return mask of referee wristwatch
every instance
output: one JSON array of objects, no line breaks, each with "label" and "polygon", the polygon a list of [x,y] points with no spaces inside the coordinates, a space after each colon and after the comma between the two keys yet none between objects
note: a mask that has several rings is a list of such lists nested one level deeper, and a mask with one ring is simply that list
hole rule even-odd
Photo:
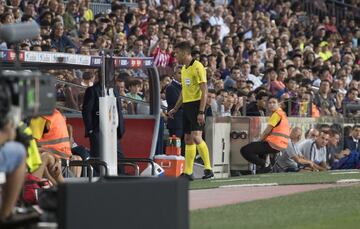
[{"label": "referee wristwatch", "polygon": [[204,113],[204,111],[200,111],[197,113],[203,115]]}]

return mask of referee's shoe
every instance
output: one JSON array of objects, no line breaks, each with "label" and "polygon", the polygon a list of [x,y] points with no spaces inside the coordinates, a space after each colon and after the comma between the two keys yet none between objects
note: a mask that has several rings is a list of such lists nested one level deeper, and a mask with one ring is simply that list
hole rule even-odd
[{"label": "referee's shoe", "polygon": [[190,175],[188,174],[183,173],[179,176],[182,178],[184,178],[190,181],[193,181],[194,179],[193,175],[191,173]]},{"label": "referee's shoe", "polygon": [[204,172],[204,177],[203,175],[202,179],[210,179],[214,177],[214,175],[213,171],[209,169],[205,169]]}]

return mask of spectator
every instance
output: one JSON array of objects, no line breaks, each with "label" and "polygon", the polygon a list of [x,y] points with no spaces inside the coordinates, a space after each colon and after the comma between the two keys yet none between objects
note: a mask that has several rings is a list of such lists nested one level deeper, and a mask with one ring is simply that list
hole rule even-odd
[{"label": "spectator", "polygon": [[316,140],[318,137],[320,133],[318,129],[314,128],[310,128],[305,134],[305,139],[309,139]]},{"label": "spectator", "polygon": [[139,100],[143,100],[141,96],[139,94],[141,85],[141,81],[137,79],[134,79],[130,81],[128,85],[129,91],[126,95],[127,96],[133,99]]},{"label": "spectator", "polygon": [[231,95],[230,95],[226,97],[222,105],[220,105],[224,108],[220,111],[219,115],[224,117],[228,116],[232,116],[232,111],[234,104],[235,100],[233,96]]},{"label": "spectator", "polygon": [[262,85],[262,83],[259,78],[258,78],[255,76],[251,74],[250,73],[251,67],[249,63],[247,62],[243,62],[242,67],[242,71],[243,77],[244,79],[252,81],[254,84],[254,88],[252,89],[256,90],[255,89]]},{"label": "spectator", "polygon": [[236,87],[236,83],[241,77],[241,70],[238,66],[234,66],[231,70],[231,71],[230,75],[227,76],[224,82],[224,85],[225,89],[231,89]]},{"label": "spectator", "polygon": [[313,162],[322,168],[319,170],[326,170],[328,169],[327,164],[327,156],[326,147],[328,143],[330,136],[328,131],[324,130],[322,130],[319,135],[315,140],[311,139],[306,140],[302,141],[299,145],[299,149],[302,154],[306,160],[309,160]]},{"label": "spectator", "polygon": [[288,147],[287,149],[283,151],[281,155],[277,158],[277,162],[275,165],[275,170],[278,172],[299,172],[300,170],[305,168],[305,166],[312,170],[322,170],[322,168],[316,165],[316,164],[309,160],[304,159],[304,157],[301,153],[299,149],[297,144],[301,139],[302,132],[300,128],[299,127],[295,127],[291,130],[290,135],[290,137]]},{"label": "spectator", "polygon": [[330,136],[328,144],[326,148],[327,148],[327,161],[329,166],[331,167],[333,163],[339,159],[344,156],[344,153],[341,149],[339,145],[340,141],[340,134],[337,130],[333,129],[331,129],[330,132]]},{"label": "spectator", "polygon": [[82,76],[81,85],[85,87],[89,87],[93,86],[95,78],[94,74],[92,73],[94,72],[86,71],[88,72],[84,72]]},{"label": "spectator", "polygon": [[137,39],[134,44],[134,48],[132,53],[131,56],[136,57],[145,57],[144,50],[144,44],[143,40],[139,39]]},{"label": "spectator", "polygon": [[352,129],[351,136],[347,137],[345,137],[344,142],[344,149],[349,149],[351,151],[355,151],[360,152],[359,140],[360,138],[360,126],[358,125],[354,125],[354,127]]},{"label": "spectator", "polygon": [[266,116],[267,112],[266,108],[269,96],[266,92],[259,92],[256,96],[256,100],[255,102],[251,102],[247,107],[246,114],[248,116]]},{"label": "spectator", "polygon": [[208,91],[206,104],[205,111],[205,117],[207,117],[216,116],[218,111],[218,105],[216,101],[216,93],[214,89],[209,89]]},{"label": "spectator", "polygon": [[83,2],[82,0],[80,7],[81,7],[82,17],[84,20],[90,22],[88,21],[93,21],[94,19],[94,15],[92,9],[90,7],[90,0],[84,0]]},{"label": "spectator", "polygon": [[168,42],[169,42],[167,38],[163,38],[159,40],[150,51],[152,57],[153,55],[154,59],[154,64],[157,66],[163,67],[170,66],[170,65],[172,62],[171,52],[168,49]]},{"label": "spectator", "polygon": [[[312,101],[312,95],[310,92],[306,92],[300,97],[299,110],[299,115],[301,116],[317,118],[320,117],[320,113],[318,109],[314,103]],[[311,115],[310,113],[311,111]]]},{"label": "spectator", "polygon": [[283,91],[279,91],[276,96],[280,98],[287,99],[289,99],[297,97],[297,83],[295,79],[296,78],[287,78],[284,82],[286,86],[284,90]]},{"label": "spectator", "polygon": [[77,2],[73,0],[71,0],[67,5],[65,14],[63,16],[64,23],[64,27],[65,31],[70,33],[74,34],[76,33],[77,25],[78,21],[79,23],[79,11]]},{"label": "spectator", "polygon": [[121,77],[117,78],[115,83],[117,88],[119,91],[119,95],[124,96],[126,96],[126,92],[125,81],[121,79],[119,78]]},{"label": "spectator", "polygon": [[[345,97],[343,101],[342,102],[342,108],[345,108],[346,110],[346,105],[351,104],[359,104],[358,97],[358,93],[359,93],[358,89],[354,88],[350,88],[348,92],[347,92]],[[349,116],[357,116],[359,113],[359,111],[355,111],[349,112],[347,110],[346,115]]]},{"label": "spectator", "polygon": [[334,100],[331,95],[330,92],[330,87],[331,85],[329,81],[327,80],[323,80],[320,85],[319,92],[320,93],[315,94],[314,102],[316,106],[317,106],[321,113],[321,114],[337,116],[336,110],[335,107]]},{"label": "spectator", "polygon": [[53,32],[51,36],[51,46],[55,48],[61,52],[65,52],[65,50],[67,47],[71,47],[76,48],[75,44],[64,34],[64,28],[62,24],[60,23],[58,23],[53,26]]}]

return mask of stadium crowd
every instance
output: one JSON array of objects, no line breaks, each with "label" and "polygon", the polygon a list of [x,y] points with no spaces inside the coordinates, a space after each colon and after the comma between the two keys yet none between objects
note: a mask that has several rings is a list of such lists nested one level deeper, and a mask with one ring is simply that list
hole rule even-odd
[{"label": "stadium crowd", "polygon": [[[192,55],[205,66],[207,73],[208,95],[206,116],[264,116],[268,114],[267,105],[268,97],[273,96],[279,98],[282,107],[288,116],[314,117],[324,116],[343,117],[360,117],[359,109],[348,110],[347,104],[359,105],[360,75],[360,40],[359,16],[351,13],[340,19],[330,13],[321,17],[306,13],[302,1],[278,0],[172,0],[139,0],[136,7],[129,8],[120,1],[112,1],[111,10],[95,15],[90,7],[90,0],[71,0],[65,4],[62,0],[0,0],[0,26],[19,22],[36,21],[41,27],[40,34],[36,39],[24,41],[19,44],[20,50],[44,52],[62,52],[87,55],[100,55],[104,49],[113,49],[116,56],[129,57],[153,57],[160,74],[163,111],[163,119],[167,119],[166,110],[170,110],[169,85],[179,89],[180,71],[173,48],[178,43],[184,41],[190,42],[193,50]],[[342,169],[341,159],[356,154],[351,151],[359,151],[360,126],[355,125],[344,137],[344,147],[340,150],[338,146],[342,131],[337,128],[324,125],[316,129],[309,130],[304,141],[298,144],[302,134],[301,128],[292,128],[289,146],[276,161],[274,169],[280,171],[294,171],[299,169],[299,165],[315,170],[326,170],[334,166]],[[60,69],[48,71],[59,79],[70,84],[57,83],[57,97],[66,107],[81,110],[83,102],[84,89],[95,84],[98,74],[97,70],[69,70]],[[116,71],[116,86],[120,95],[136,100],[149,101],[149,81],[146,71],[141,69]],[[49,178],[53,184],[63,181],[58,161],[59,156],[47,154],[42,160],[42,168],[32,173],[40,178]],[[55,136],[57,131],[53,130],[54,136],[47,136],[43,128],[58,120],[65,123],[64,117],[57,111],[57,117],[49,117],[38,120],[38,142]],[[123,102],[123,111],[129,114],[138,113],[149,113],[150,109],[141,103]],[[13,140],[14,136],[9,129],[13,123],[9,121],[0,125],[1,143]],[[17,163],[13,168],[4,171],[13,176],[24,169],[24,155],[20,155]],[[78,147],[73,141],[69,142],[69,135],[64,124],[61,131],[65,133],[66,142],[56,142],[68,145],[69,151],[64,158],[72,157],[72,148]],[[0,221],[5,220],[9,217],[13,203],[9,203],[0,212]],[[15,49],[15,45],[0,40],[0,50]],[[355,7],[360,7],[360,1],[349,1]],[[317,0],[318,7],[324,7],[324,1]],[[88,156],[79,155],[85,161]],[[77,171],[74,175],[80,175],[81,171]],[[15,197],[11,197],[11,202],[15,202]]]},{"label": "stadium crowd", "polygon": [[[358,111],[347,112],[344,105],[358,103],[360,73],[359,42],[360,34],[358,18],[351,14],[347,17],[340,20],[330,13],[326,16],[309,15],[304,11],[302,3],[295,1],[236,0],[232,1],[194,1],[151,1],[139,0],[137,7],[130,8],[118,1],[111,2],[111,11],[94,15],[89,0],[70,1],[66,4],[58,0],[41,0],[29,1],[11,0],[0,2],[0,23],[6,24],[24,21],[37,21],[41,27],[41,35],[36,39],[20,43],[20,49],[26,50],[76,53],[88,55],[97,55],[104,49],[114,49],[115,55],[134,57],[153,56],[160,73],[164,104],[166,105],[165,88],[171,82],[177,62],[173,52],[173,45],[182,41],[189,41],[193,46],[193,56],[200,60],[207,69],[208,87],[216,96],[211,102],[214,115],[266,115],[266,101],[269,95],[274,95],[280,98],[288,115],[316,117],[320,115],[341,116],[358,116]],[[117,80],[121,95],[129,95],[133,98],[145,99],[148,82],[145,71],[138,70],[118,75]],[[50,72],[60,79],[85,86],[91,86],[96,79],[96,74],[93,70],[83,71],[55,70]],[[75,88],[58,84],[58,99],[66,102],[67,107],[80,109],[83,93],[78,92]],[[12,44],[1,42],[1,49],[14,48]],[[359,5],[359,1],[351,1],[354,7]]]}]

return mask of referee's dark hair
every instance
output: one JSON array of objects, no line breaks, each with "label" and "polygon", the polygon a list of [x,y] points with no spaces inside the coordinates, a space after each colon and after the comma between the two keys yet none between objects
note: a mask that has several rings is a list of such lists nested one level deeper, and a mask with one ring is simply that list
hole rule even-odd
[{"label": "referee's dark hair", "polygon": [[192,52],[192,47],[190,43],[186,41],[182,42],[181,42],[175,45],[174,49],[178,49],[184,51],[189,54],[193,53]]}]

